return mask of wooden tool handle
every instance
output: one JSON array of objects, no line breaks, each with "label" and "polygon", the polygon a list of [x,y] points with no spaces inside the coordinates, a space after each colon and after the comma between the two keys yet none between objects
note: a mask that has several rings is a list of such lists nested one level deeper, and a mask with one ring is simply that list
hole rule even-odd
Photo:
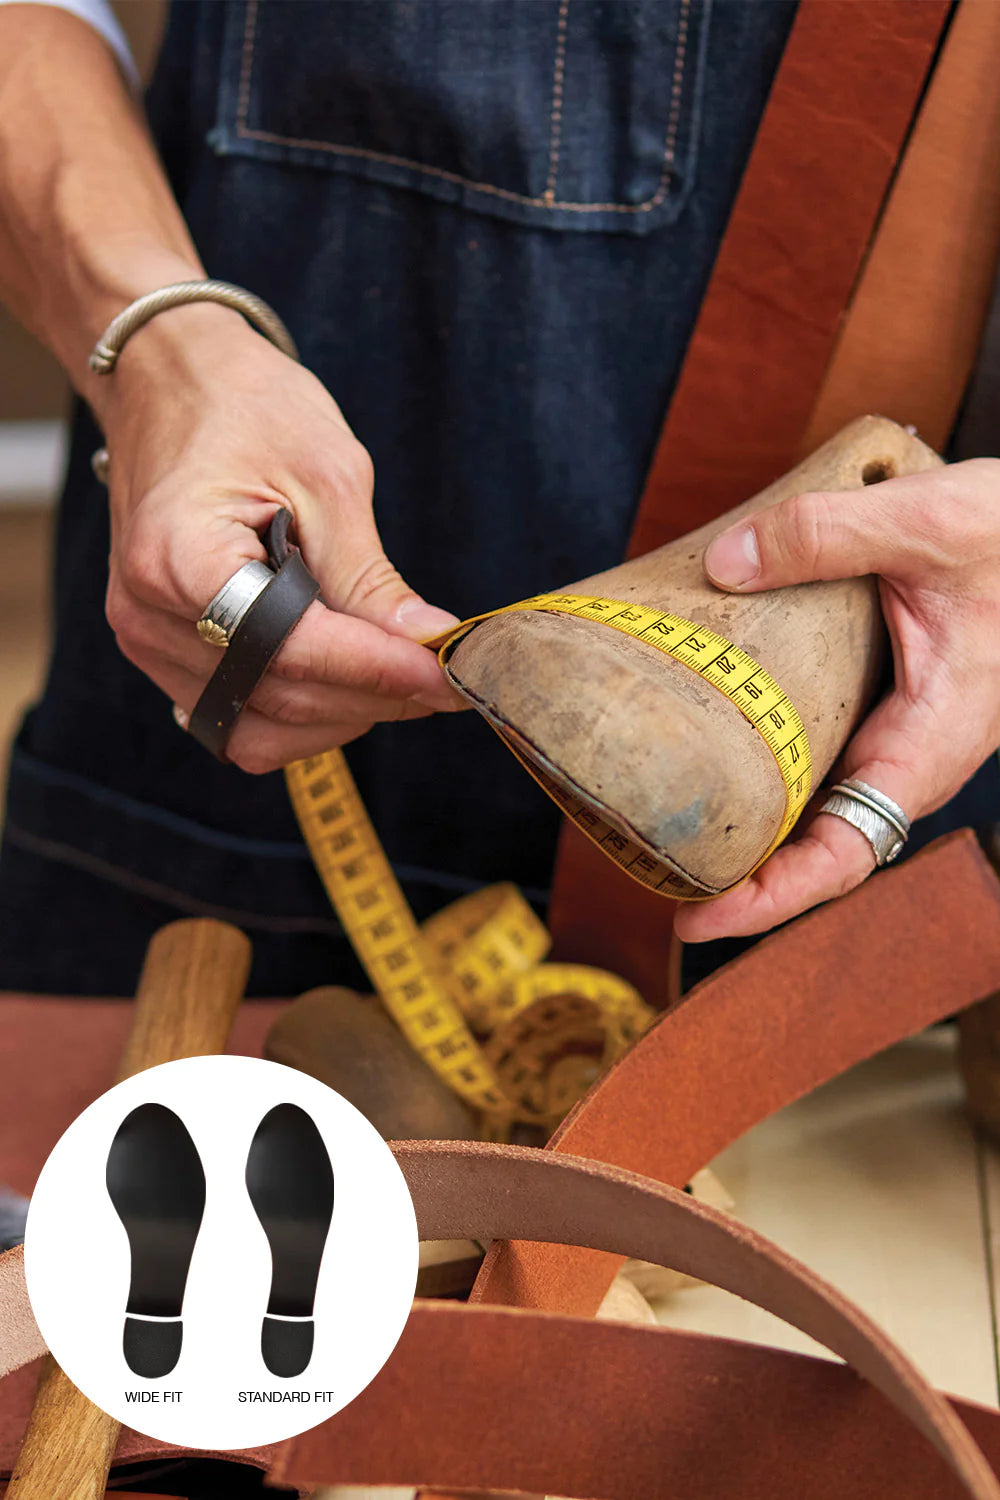
[{"label": "wooden tool handle", "polygon": [[[119,1081],[158,1064],[190,1056],[222,1052],[247,980],[251,955],[250,941],[237,929],[214,920],[192,919],[175,922],[160,930],[149,944],[137,992],[133,1023],[119,1071]],[[5,1500],[102,1500],[118,1439],[121,1424],[88,1400],[68,1378],[50,1355],[43,1362],[38,1390],[17,1463],[11,1477]]]},{"label": "wooden tool handle", "polygon": [[149,944],[137,991],[133,1023],[120,1066],[119,1081],[158,1064],[182,1058],[222,1053],[246,984],[251,958],[251,943],[239,929],[214,920],[192,919],[175,922],[159,930]]}]

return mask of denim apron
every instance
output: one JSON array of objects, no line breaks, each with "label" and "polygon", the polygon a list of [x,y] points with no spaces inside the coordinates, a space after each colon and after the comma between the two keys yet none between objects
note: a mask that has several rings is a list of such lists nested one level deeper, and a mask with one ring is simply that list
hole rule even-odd
[{"label": "denim apron", "polygon": [[[375,461],[377,522],[389,557],[423,596],[462,617],[588,575],[621,559],[649,460],[794,11],[792,0],[191,0],[174,5],[148,108],[167,169],[209,274],[249,287],[275,307]],[[79,411],[59,521],[54,655],[43,699],[26,717],[13,755],[0,874],[0,987],[77,994],[130,993],[151,930],[182,913],[220,915],[247,929],[256,947],[250,993],[287,994],[321,982],[363,983],[298,834],[280,774],[255,779],[216,763],[174,725],[166,698],[119,654],[103,614],[108,538],[106,498],[88,468],[99,433]],[[480,719],[469,714],[377,727],[347,752],[376,827],[419,916],[490,880],[514,880],[541,903],[551,876],[557,812]]]}]

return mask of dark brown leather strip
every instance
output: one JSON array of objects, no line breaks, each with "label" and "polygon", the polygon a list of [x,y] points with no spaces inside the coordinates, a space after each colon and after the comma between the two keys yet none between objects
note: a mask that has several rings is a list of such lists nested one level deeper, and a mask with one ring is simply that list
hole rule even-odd
[{"label": "dark brown leather strip", "polygon": [[[937,841],[901,867],[882,872],[850,894],[795,921],[701,983],[667,1014],[600,1080],[557,1132],[549,1148],[610,1162],[679,1187],[748,1127],[869,1055],[1000,988],[1000,883],[970,832],[964,831]],[[616,1261],[589,1252],[520,1243],[492,1247],[472,1294],[475,1299],[593,1315],[614,1273]]]},{"label": "dark brown leather strip", "polygon": [[269,531],[268,545],[273,559],[279,562],[278,571],[246,612],[219,664],[209,680],[191,714],[189,732],[218,759],[225,760],[227,742],[244,707],[286,639],[320,591],[320,585],[304,563],[297,549],[289,548],[286,541],[290,512],[278,511]]}]

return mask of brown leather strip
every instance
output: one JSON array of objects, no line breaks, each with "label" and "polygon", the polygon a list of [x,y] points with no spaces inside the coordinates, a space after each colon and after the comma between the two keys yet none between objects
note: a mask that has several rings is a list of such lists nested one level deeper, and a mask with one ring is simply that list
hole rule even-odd
[{"label": "brown leather strip", "polygon": [[[974,1500],[1000,1500],[1000,1484],[954,1412],[878,1327],[837,1291],[745,1225],[677,1191],[606,1165],[529,1149],[465,1142],[404,1142],[393,1148],[412,1192],[421,1238],[520,1236],[532,1239],[587,1245],[658,1262],[712,1282],[780,1316],[845,1358],[892,1402],[932,1444]],[[350,1411],[285,1446],[274,1462],[273,1476],[307,1482],[345,1478],[338,1464],[354,1461],[355,1442],[345,1443],[342,1427],[357,1431],[358,1417]],[[391,1429],[411,1421],[411,1391],[427,1385],[426,1372],[433,1368],[437,1380],[454,1355],[447,1344],[439,1345],[433,1363],[404,1358],[399,1373],[408,1388],[396,1394],[399,1416],[381,1418],[376,1429],[380,1452],[395,1448],[398,1462],[414,1460],[400,1453]],[[616,1406],[594,1408],[599,1424],[590,1434],[590,1446],[601,1449],[617,1447]],[[707,1432],[714,1424],[703,1403],[689,1412],[691,1427]],[[490,1380],[523,1379],[525,1364],[490,1371]],[[471,1392],[485,1384],[476,1370],[458,1396],[464,1414]],[[646,1371],[660,1357],[652,1344],[634,1368]],[[602,1493],[588,1474],[588,1494]],[[477,1329],[476,1309],[464,1311]],[[488,1481],[506,1486],[506,1473]],[[569,1327],[565,1337],[587,1339]],[[335,1457],[331,1461],[327,1446],[332,1436]]]},{"label": "brown leather strip", "polygon": [[1000,7],[992,0],[961,0],[934,73],[801,447],[802,454],[810,452],[861,411],[873,411],[916,426],[926,441],[938,449],[946,445],[973,365],[994,282],[1000,234]]},{"label": "brown leather strip", "polygon": [[672,942],[673,900],[642,886],[623,871],[570,821],[564,819],[560,835],[555,875],[547,919],[553,939],[552,960],[595,965],[619,975],[633,985],[649,1004],[660,1010],[679,996],[681,946]]},{"label": "brown leather strip", "polygon": [[[741,1475],[738,1488],[699,1485],[696,1493],[745,1496],[744,1451],[717,1421],[709,1388],[678,1381],[676,1340],[668,1361],[661,1357],[664,1330],[644,1329],[645,1341],[628,1338],[631,1356],[593,1333],[599,1327],[515,1316],[507,1337],[500,1323],[476,1323],[477,1309],[456,1309],[445,1336],[395,1356],[367,1397],[328,1423],[285,1444],[271,1475],[307,1483],[335,1480],[429,1481],[511,1488],[532,1486],[589,1496],[692,1494],[689,1471],[667,1475],[672,1459],[715,1434],[716,1445]],[[860,1370],[931,1442],[961,1481],[962,1492],[983,1500],[1000,1498],[998,1479],[954,1412],[876,1326],[832,1288],[746,1227],[679,1192],[606,1166],[549,1153],[471,1143],[406,1142],[393,1147],[413,1194],[421,1237],[520,1235],[535,1239],[573,1241],[672,1265],[743,1296],[808,1332]],[[522,1470],[526,1423],[532,1433],[545,1433],[560,1462],[557,1473],[529,1475]],[[881,1494],[899,1494],[897,1453],[882,1454]],[[627,1477],[607,1471],[609,1454],[620,1462],[629,1439],[643,1460]],[[815,1430],[800,1402],[791,1443],[815,1442]],[[727,1346],[728,1383],[758,1380]],[[635,1423],[640,1411],[652,1422],[656,1411],[669,1411],[670,1443],[660,1428]],[[526,1376],[539,1407],[515,1417],[507,1401],[523,1406]],[[461,1383],[450,1384],[448,1366],[472,1353]],[[540,1361],[551,1378],[555,1401],[539,1387]],[[427,1411],[415,1388],[431,1386],[436,1410]],[[817,1494],[796,1489],[772,1475],[772,1492]],[[504,1435],[500,1447],[489,1436],[499,1423]],[[406,1451],[416,1432],[421,1456]],[[462,1466],[445,1478],[443,1463]],[[482,1345],[502,1339],[504,1352]],[[938,1467],[922,1448],[922,1465]],[[484,1426],[484,1402],[494,1413]],[[418,1436],[425,1422],[434,1438]]]},{"label": "brown leather strip", "polygon": [[320,592],[320,584],[306,566],[298,549],[286,541],[292,518],[290,511],[281,508],[269,524],[267,539],[268,552],[277,571],[243,616],[215,671],[209,679],[191,713],[189,732],[219,760],[226,761],[226,746],[241,712],[285,641]]},{"label": "brown leather strip", "polygon": [[[224,1455],[300,1483],[421,1484],[642,1500],[645,1495],[693,1500],[963,1500],[968,1494],[923,1438],[868,1384],[839,1364],[738,1342],[669,1330],[594,1323],[524,1310],[416,1303],[397,1350],[373,1384],[336,1419],[287,1448]],[[35,1364],[0,1381],[0,1469],[16,1449],[38,1380]],[[950,1400],[995,1469],[1000,1472],[1000,1420],[997,1413],[963,1401]],[[117,1462],[180,1456],[180,1451],[126,1430]]]},{"label": "brown leather strip", "polygon": [[[964,831],[937,841],[901,867],[881,872],[852,893],[793,922],[699,985],[668,1013],[597,1083],[556,1134],[549,1148],[611,1162],[679,1187],[748,1127],[869,1055],[1000,988],[1000,883],[970,832]],[[493,1246],[473,1291],[473,1299],[593,1315],[614,1273],[616,1261],[590,1252],[521,1243]]]},{"label": "brown leather strip", "polygon": [[713,519],[793,466],[851,294],[949,11],[943,0],[803,0],[775,81],[671,403],[632,534],[630,556],[644,553]]},{"label": "brown leather strip", "polygon": [[[757,491],[794,465],[866,250],[950,7],[933,0],[802,0],[756,139],[649,473],[629,544],[630,557],[691,531]],[[561,833],[549,912],[555,956],[620,971],[655,1006],[676,997],[668,977],[679,969],[680,949],[671,939],[672,908],[664,899],[638,888],[568,824]],[[888,410],[869,381],[847,415]],[[824,415],[824,437],[836,429]]]},{"label": "brown leather strip", "polygon": [[[842,1366],[793,1354],[671,1330],[578,1320],[517,1310],[418,1304],[391,1359],[366,1391],[334,1420],[295,1440],[279,1457],[270,1475],[300,1483],[423,1484],[453,1490],[601,1497],[605,1500],[963,1500],[969,1493],[881,1395]],[[996,1464],[1000,1461],[1000,1426],[996,1414],[955,1402]]]}]

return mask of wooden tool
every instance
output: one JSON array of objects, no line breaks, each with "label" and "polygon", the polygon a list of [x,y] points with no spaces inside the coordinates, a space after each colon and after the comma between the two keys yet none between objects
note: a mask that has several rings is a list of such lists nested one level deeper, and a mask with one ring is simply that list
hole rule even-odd
[{"label": "wooden tool", "polygon": [[[777,760],[759,731],[728,697],[689,666],[629,636],[586,619],[536,612],[498,614],[475,627],[453,650],[446,668],[455,687],[519,748],[527,762],[590,806],[604,821],[708,896],[736,884],[765,856],[781,825],[788,798]],[[747,652],[773,679],[798,711],[809,737],[815,788],[826,774],[870,701],[882,664],[884,632],[874,578],[819,583],[745,596],[719,592],[705,580],[702,558],[709,539],[741,517],[807,490],[844,491],[938,466],[942,460],[907,430],[879,417],[854,422],[767,490],[696,532],[602,574],[568,586],[567,594],[598,596],[663,610],[712,629]]]},{"label": "wooden tool", "polygon": [[306,992],[282,1012],[269,1031],[263,1051],[266,1058],[312,1075],[347,1099],[374,1125],[384,1139],[472,1139],[479,1134],[472,1113],[417,1054],[375,998],[330,985]]},{"label": "wooden tool", "polygon": [[[133,1022],[120,1067],[117,1082],[156,1065],[186,1057],[222,1052],[246,984],[251,955],[251,943],[240,930],[214,920],[192,919],[175,922],[160,930],[149,945],[138,987]],[[87,1399],[49,1356],[45,1357],[38,1390],[18,1460],[9,1483],[6,1500],[99,1500],[103,1496],[121,1425]]]}]

